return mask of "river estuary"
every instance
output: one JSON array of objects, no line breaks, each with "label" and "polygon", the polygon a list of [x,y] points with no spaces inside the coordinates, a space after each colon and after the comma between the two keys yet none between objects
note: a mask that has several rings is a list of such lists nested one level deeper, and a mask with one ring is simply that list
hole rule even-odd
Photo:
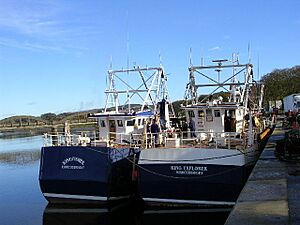
[{"label": "river estuary", "polygon": [[220,225],[224,223],[230,211],[216,210],[182,209],[159,209],[161,210],[144,207],[141,202],[126,202],[121,205],[108,208],[104,208],[92,206],[70,206],[48,205],[39,188],[38,177],[39,169],[40,149],[43,144],[43,140],[42,136],[33,136],[35,137],[12,138],[8,139],[0,138],[0,225],[58,225],[62,224],[83,225],[106,225],[110,224],[155,225],[165,224],[180,225]]}]

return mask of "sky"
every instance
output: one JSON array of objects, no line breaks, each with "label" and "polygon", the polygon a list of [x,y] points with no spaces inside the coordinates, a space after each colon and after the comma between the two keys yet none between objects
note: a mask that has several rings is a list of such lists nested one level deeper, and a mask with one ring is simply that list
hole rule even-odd
[{"label": "sky", "polygon": [[257,79],[275,69],[289,68],[300,64],[300,1],[296,0],[189,0],[109,0],[0,0],[0,119],[15,115],[31,115],[38,116],[47,112],[59,113],[100,108],[105,104],[106,75],[111,64],[114,69],[138,66],[158,66],[161,62],[168,76],[168,85],[171,101],[183,99],[188,78],[188,69],[191,57],[193,65],[210,64],[212,59],[230,59],[233,53],[238,54],[241,63],[247,63],[249,58],[248,49],[250,45],[250,59]]}]

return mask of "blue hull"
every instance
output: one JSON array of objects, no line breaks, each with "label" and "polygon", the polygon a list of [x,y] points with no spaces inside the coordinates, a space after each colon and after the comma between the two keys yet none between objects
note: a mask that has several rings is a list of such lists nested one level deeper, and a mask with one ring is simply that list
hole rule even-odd
[{"label": "blue hull", "polygon": [[43,147],[41,155],[40,172],[39,177],[40,187],[47,200],[52,203],[107,203],[108,200],[118,200],[130,197],[134,192],[136,184],[132,179],[132,168],[131,157],[132,153],[130,149],[114,149],[106,147],[63,146],[54,146],[50,147]]},{"label": "blue hull", "polygon": [[147,203],[152,205],[167,206],[187,205],[196,206],[232,206],[237,199],[251,171],[252,167],[239,166],[200,164],[147,164],[139,166],[139,181],[138,186],[140,195]]}]

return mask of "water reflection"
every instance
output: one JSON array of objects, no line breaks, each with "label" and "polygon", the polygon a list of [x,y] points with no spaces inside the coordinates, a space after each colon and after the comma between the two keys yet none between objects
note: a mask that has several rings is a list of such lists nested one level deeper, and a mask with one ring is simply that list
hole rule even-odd
[{"label": "water reflection", "polygon": [[43,140],[42,136],[36,136],[32,137],[28,137],[12,139],[0,139],[0,163],[19,165],[24,165],[32,163],[38,161],[40,157],[40,149],[43,144]]},{"label": "water reflection", "polygon": [[143,205],[139,203],[139,207],[131,202],[126,202],[121,204],[107,207],[91,205],[73,206],[75,205],[58,205],[48,204],[44,211],[43,218],[43,225],[58,225],[62,224],[67,225],[101,225],[124,224],[141,225],[141,218],[143,211]]},{"label": "water reflection", "polygon": [[30,137],[16,138],[8,139],[4,139],[0,138],[0,153],[5,152],[25,151],[31,151],[34,149],[36,150],[41,148],[43,146],[44,140],[43,141],[43,136],[34,136]]},{"label": "water reflection", "polygon": [[34,150],[32,151],[27,151],[9,152],[0,152],[0,163],[14,164],[19,165],[24,165],[32,163],[40,159],[40,150]]},{"label": "water reflection", "polygon": [[43,216],[43,225],[58,225],[62,224],[67,225],[117,225],[123,224],[140,225],[160,225],[165,224],[180,225],[184,224],[185,225],[219,225],[224,224],[227,217],[231,209],[157,209],[145,208],[142,204],[130,203],[124,203],[124,204],[112,207],[102,208],[104,207],[86,206],[78,207],[55,205],[48,205],[45,210]]}]

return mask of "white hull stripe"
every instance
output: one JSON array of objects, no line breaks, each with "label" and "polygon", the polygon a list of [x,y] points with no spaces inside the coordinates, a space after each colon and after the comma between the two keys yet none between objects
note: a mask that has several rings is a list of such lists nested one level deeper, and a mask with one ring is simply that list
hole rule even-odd
[{"label": "white hull stripe", "polygon": [[129,196],[108,197],[96,196],[76,195],[63,194],[47,193],[43,193],[45,197],[59,198],[70,199],[86,200],[99,201],[116,200],[127,198],[131,197]]},{"label": "white hull stripe", "polygon": [[231,206],[235,204],[235,202],[216,201],[210,201],[192,200],[184,200],[172,199],[168,199],[150,198],[143,198],[144,201],[151,202],[155,202],[160,203],[158,202],[165,203],[169,203],[186,204],[203,205],[224,205]]},{"label": "white hull stripe", "polygon": [[173,161],[169,161],[165,160],[159,161],[155,161],[151,160],[147,161],[147,159],[139,159],[138,165],[160,165],[165,164],[169,165],[170,164],[174,165],[175,164],[177,165],[181,164],[206,165],[225,166],[241,166],[239,167],[246,165],[246,163],[244,162],[212,162],[212,160],[206,160],[208,161],[201,160],[179,161],[181,160]]},{"label": "white hull stripe", "polygon": [[70,208],[71,209],[67,208],[52,208],[50,209],[46,209],[45,212],[48,213],[105,213],[109,212],[108,209],[102,208],[97,209],[99,208]]},{"label": "white hull stripe", "polygon": [[144,214],[170,214],[185,213],[204,212],[230,212],[232,209],[228,207],[224,207],[226,208],[197,208],[179,209],[170,209],[164,210],[160,209],[156,210],[146,210],[145,209]]},{"label": "white hull stripe", "polygon": [[107,198],[109,199],[107,200],[114,200],[125,199],[130,198],[130,195],[128,195],[124,196],[112,197]]}]

